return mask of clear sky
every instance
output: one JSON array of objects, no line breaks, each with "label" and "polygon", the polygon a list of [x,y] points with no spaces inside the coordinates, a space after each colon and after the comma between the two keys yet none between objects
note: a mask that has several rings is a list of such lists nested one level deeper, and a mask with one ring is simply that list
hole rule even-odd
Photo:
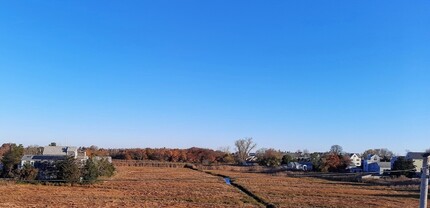
[{"label": "clear sky", "polygon": [[54,1],[1,1],[0,6],[0,142],[45,145],[52,141],[65,145],[111,147],[210,147],[233,146],[234,140],[245,137],[253,137],[260,147],[272,147],[283,150],[307,149],[311,151],[326,151],[334,144],[339,144],[348,152],[362,152],[366,149],[386,147],[402,155],[407,150],[419,151],[430,147],[430,1],[230,1],[172,0],[143,1]]}]

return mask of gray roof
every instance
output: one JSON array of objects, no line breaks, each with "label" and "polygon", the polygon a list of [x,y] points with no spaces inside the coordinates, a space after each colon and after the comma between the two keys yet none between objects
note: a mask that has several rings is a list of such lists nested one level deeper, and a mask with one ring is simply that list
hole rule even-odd
[{"label": "gray roof", "polygon": [[77,147],[65,146],[45,146],[43,151],[43,155],[67,155],[67,152],[73,152],[77,151]]},{"label": "gray roof", "polygon": [[391,162],[377,162],[380,168],[391,168]]},{"label": "gray roof", "polygon": [[423,159],[423,156],[424,152],[408,152],[406,156],[406,158],[411,159]]},{"label": "gray roof", "polygon": [[62,160],[66,158],[65,154],[64,156],[54,155],[24,155],[21,160],[25,161],[29,161],[31,160],[36,161],[53,160],[51,161]]},{"label": "gray roof", "polygon": [[34,155],[25,155],[20,159],[23,160],[31,160],[33,156]]}]

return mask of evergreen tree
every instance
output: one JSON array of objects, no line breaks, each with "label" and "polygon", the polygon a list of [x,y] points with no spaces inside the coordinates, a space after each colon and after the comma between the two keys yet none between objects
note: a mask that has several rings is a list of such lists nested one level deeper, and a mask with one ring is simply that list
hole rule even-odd
[{"label": "evergreen tree", "polygon": [[65,182],[72,183],[72,184],[80,181],[80,176],[81,176],[79,167],[76,161],[73,157],[67,157],[65,160],[57,162],[58,173],[57,178],[60,180],[64,180]]},{"label": "evergreen tree", "polygon": [[1,161],[3,165],[3,170],[1,176],[3,177],[12,178],[10,177],[15,177],[16,175],[17,170],[24,152],[24,148],[21,144],[17,146],[16,144],[11,144],[9,151],[6,152],[3,157]]},{"label": "evergreen tree", "polygon": [[97,179],[99,175],[98,168],[96,164],[93,160],[89,159],[86,162],[86,163],[83,170],[83,177],[84,183],[94,183]]},{"label": "evergreen tree", "polygon": [[408,177],[412,177],[415,176],[415,165],[414,165],[412,160],[409,160],[404,157],[398,157],[396,161],[393,163],[393,167],[392,170],[396,172],[392,172],[391,175],[398,176],[403,175]]}]

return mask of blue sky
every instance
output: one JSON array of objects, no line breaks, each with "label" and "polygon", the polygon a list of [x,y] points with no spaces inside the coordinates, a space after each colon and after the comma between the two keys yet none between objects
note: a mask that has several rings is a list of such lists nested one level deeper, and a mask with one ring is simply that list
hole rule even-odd
[{"label": "blue sky", "polygon": [[65,145],[96,145],[102,147],[174,147],[185,148],[194,146],[214,148],[233,145],[235,139],[252,136],[260,147],[272,147],[283,150],[307,149],[311,151],[326,151],[334,144],[340,144],[346,151],[361,152],[369,148],[388,148],[402,155],[406,149],[418,151],[430,148],[430,3],[426,1],[207,1],[140,1],[12,1],[0,3],[0,142],[11,142],[44,145],[52,141]]}]

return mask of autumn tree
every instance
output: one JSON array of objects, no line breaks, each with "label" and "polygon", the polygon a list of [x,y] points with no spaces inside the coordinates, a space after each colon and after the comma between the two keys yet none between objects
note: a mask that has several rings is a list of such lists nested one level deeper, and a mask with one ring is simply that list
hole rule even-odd
[{"label": "autumn tree", "polygon": [[0,157],[4,155],[6,152],[10,151],[12,143],[3,143],[1,147],[0,145]]},{"label": "autumn tree", "polygon": [[330,149],[330,151],[321,158],[320,167],[319,167],[322,172],[343,172],[347,168],[351,161],[349,157],[346,155],[344,155],[343,149],[341,146],[337,145],[333,145]]},{"label": "autumn tree", "polygon": [[24,155],[42,155],[43,151],[44,148],[36,145],[32,145],[27,147],[24,149]]},{"label": "autumn tree", "polygon": [[243,138],[245,139],[240,139],[236,141],[235,140],[236,153],[237,161],[240,163],[242,163],[246,161],[246,159],[251,151],[256,147],[256,145],[252,140],[254,139],[250,138]]},{"label": "autumn tree", "polygon": [[22,180],[30,180],[28,181],[35,180],[37,177],[38,173],[38,169],[34,168],[34,167],[27,163],[23,165],[23,166],[19,171],[19,179]]}]

